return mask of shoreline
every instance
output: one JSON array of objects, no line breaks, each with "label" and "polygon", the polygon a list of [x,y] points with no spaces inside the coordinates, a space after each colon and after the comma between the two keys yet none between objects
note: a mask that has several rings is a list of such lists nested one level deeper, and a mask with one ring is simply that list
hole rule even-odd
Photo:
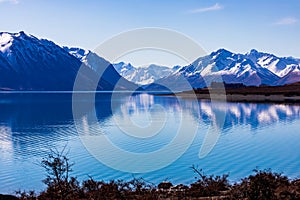
[{"label": "shoreline", "polygon": [[162,96],[177,96],[186,99],[196,98],[199,100],[211,100],[227,102],[241,102],[262,103],[300,103],[300,96],[295,96],[275,95],[271,95],[251,94],[208,94],[188,93],[184,92],[182,93],[163,95],[159,95]]},{"label": "shoreline", "polygon": [[184,91],[175,93],[161,94],[155,94],[161,96],[176,96],[187,99],[192,98],[196,98],[200,100],[220,101],[229,102],[242,102],[265,103],[300,103],[300,82],[281,86],[247,86],[236,84],[227,84],[223,85],[218,83],[213,85],[216,87],[206,88],[200,88],[188,91]]}]

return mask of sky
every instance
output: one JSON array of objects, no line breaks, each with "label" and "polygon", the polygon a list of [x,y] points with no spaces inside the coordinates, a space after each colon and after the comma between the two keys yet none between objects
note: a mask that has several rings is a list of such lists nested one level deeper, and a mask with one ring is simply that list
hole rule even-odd
[{"label": "sky", "polygon": [[[194,40],[209,53],[220,48],[224,48],[236,53],[245,53],[253,49],[270,53],[280,56],[291,56],[300,58],[300,0],[294,0],[214,0],[187,0],[183,1],[177,0],[64,0],[0,0],[0,32],[18,32],[22,30],[37,37],[49,39],[62,46],[75,46],[92,50],[103,42],[120,33],[134,29],[146,27],[154,27],[171,29],[186,35]],[[183,60],[162,54],[157,55],[151,51],[140,55],[124,56],[122,60],[138,65],[147,64],[147,62],[166,65],[182,64]]]}]

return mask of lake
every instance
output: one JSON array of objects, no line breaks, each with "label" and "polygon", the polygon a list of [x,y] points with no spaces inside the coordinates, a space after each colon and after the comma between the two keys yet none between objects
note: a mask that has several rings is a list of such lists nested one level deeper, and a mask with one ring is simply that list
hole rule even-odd
[{"label": "lake", "polygon": [[45,177],[45,172],[40,165],[41,160],[49,153],[50,149],[62,149],[65,145],[68,152],[69,158],[75,163],[72,174],[80,180],[87,179],[91,176],[96,180],[129,179],[142,177],[148,182],[157,183],[167,180],[177,184],[181,183],[188,184],[195,180],[195,175],[191,169],[192,164],[202,168],[206,174],[220,175],[229,172],[229,181],[237,181],[251,174],[254,168],[265,169],[270,168],[277,172],[282,172],[290,178],[300,178],[300,105],[285,104],[227,103],[181,99],[174,96],[156,96],[145,94],[130,95],[123,93],[113,96],[109,93],[97,93],[94,102],[89,102],[88,94],[84,94],[72,105],[72,94],[58,93],[1,93],[0,101],[0,193],[13,193],[16,189],[41,191],[45,187],[42,181]]}]

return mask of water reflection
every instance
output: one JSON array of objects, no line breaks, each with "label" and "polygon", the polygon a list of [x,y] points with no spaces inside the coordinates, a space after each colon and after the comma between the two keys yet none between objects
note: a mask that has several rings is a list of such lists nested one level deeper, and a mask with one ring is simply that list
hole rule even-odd
[{"label": "water reflection", "polygon": [[[0,146],[3,152],[8,146],[8,144],[12,145],[13,151],[5,151],[4,155],[6,156],[10,153],[14,153],[18,157],[25,159],[36,156],[41,155],[50,148],[54,147],[59,140],[66,144],[71,137],[77,137],[77,133],[74,125],[74,121],[72,111],[72,94],[55,94],[57,93],[43,94],[17,93],[15,94],[9,93],[7,94],[1,94],[0,99],[0,122],[1,132],[0,136],[1,141]],[[110,107],[110,94],[98,94],[97,97],[96,106],[98,109],[97,116],[100,121],[104,121],[112,115]],[[78,105],[85,105],[84,95],[82,101]],[[85,110],[82,114],[83,116],[90,110]]]},{"label": "water reflection", "polygon": [[13,151],[12,136],[11,128],[6,126],[0,126],[0,154],[3,155],[3,159],[12,159],[12,157],[11,152]]},{"label": "water reflection", "polygon": [[[294,120],[299,119],[300,113],[300,107],[297,105],[273,104],[265,104],[243,103],[220,103],[219,110],[227,113],[225,122],[224,129],[231,129],[235,126],[241,125],[245,125],[249,126],[253,129],[261,128],[261,127],[269,125],[271,126],[278,122],[290,122]],[[205,123],[209,119],[211,119],[216,116],[216,112],[212,111],[211,107],[209,102],[201,101],[200,100],[199,104],[201,112],[201,117]]]},{"label": "water reflection", "polygon": [[[205,100],[195,101],[183,100],[179,102],[177,98],[173,97],[163,97],[143,94],[135,96],[129,98],[126,103],[121,105],[121,111],[122,115],[129,115],[131,116],[149,113],[151,109],[156,105],[160,105],[164,110],[157,110],[157,112],[172,112],[177,113],[183,111],[190,113],[197,121],[205,123],[209,125],[213,121],[217,120],[220,113],[226,113],[226,117],[223,129],[234,128],[234,126],[243,125],[249,126],[253,129],[261,128],[263,126],[272,125],[278,122],[291,122],[294,120],[299,119],[300,113],[300,105],[282,104],[266,104],[260,103],[258,104],[254,103],[214,102],[215,106],[213,108],[211,102]],[[218,125],[222,128],[221,124]]]},{"label": "water reflection", "polygon": [[[94,127],[94,122],[89,118],[92,106],[88,105],[83,94],[79,104],[84,105],[79,117],[74,120],[79,120],[90,136],[97,136],[101,134],[107,134],[108,138],[117,146],[131,152],[144,153],[158,150],[169,144],[176,134],[179,126],[183,126],[189,135],[189,124],[181,124],[182,117],[190,123],[197,123],[199,127],[196,138],[191,146],[183,156],[173,163],[165,168],[152,173],[142,174],[144,178],[148,177],[150,181],[162,181],[166,178],[172,177],[174,181],[187,183],[192,180],[193,175],[188,168],[193,164],[202,164],[201,167],[211,170],[206,172],[217,174],[231,172],[231,177],[239,178],[248,175],[255,166],[269,167],[280,170],[292,175],[299,173],[300,161],[299,154],[294,150],[299,148],[299,131],[300,106],[285,104],[226,103],[218,102],[213,106],[209,101],[195,101],[167,96],[156,96],[143,94],[131,96],[121,95],[111,101],[111,94],[97,94],[95,104],[96,117],[100,126]],[[11,192],[19,188],[24,189],[42,188],[43,171],[35,163],[52,147],[58,147],[68,144],[71,149],[71,155],[76,164],[76,171],[79,178],[87,179],[87,174],[100,179],[131,178],[133,175],[114,170],[100,163],[88,153],[79,138],[75,128],[72,110],[72,94],[0,94],[0,192]],[[221,136],[216,146],[210,154],[204,158],[199,159],[198,153],[207,131],[212,124],[222,132]],[[143,128],[149,126],[153,121],[157,122],[156,126],[164,125],[153,135],[141,131],[135,135],[127,134],[116,126],[116,119],[125,126],[131,126],[125,119],[130,118],[134,124]],[[218,121],[218,115],[226,114],[225,122]]]}]

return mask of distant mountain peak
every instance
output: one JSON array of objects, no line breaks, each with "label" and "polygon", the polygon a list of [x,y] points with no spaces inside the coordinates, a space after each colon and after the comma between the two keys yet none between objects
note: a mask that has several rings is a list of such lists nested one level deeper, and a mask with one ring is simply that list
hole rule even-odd
[{"label": "distant mountain peak", "polygon": [[9,41],[13,41],[15,39],[22,39],[31,38],[35,38],[34,36],[26,34],[24,31],[21,31],[17,33],[1,32],[0,33],[0,44],[2,44]]},{"label": "distant mountain peak", "polygon": [[210,56],[213,58],[220,57],[224,57],[222,58],[226,57],[229,57],[233,55],[233,53],[223,48],[220,49],[211,53]]},{"label": "distant mountain peak", "polygon": [[272,54],[262,52],[255,49],[251,49],[249,53],[248,51],[245,55],[247,56],[258,57],[265,55],[268,56]]},{"label": "distant mountain peak", "polygon": [[15,33],[14,36],[17,37],[24,38],[29,37],[33,38],[31,37],[35,37],[34,36],[27,34],[23,31],[18,32],[20,33]]},{"label": "distant mountain peak", "polygon": [[228,50],[224,48],[221,48],[217,50],[211,53],[214,54],[219,54],[228,53],[232,54],[233,53]]},{"label": "distant mountain peak", "polygon": [[249,54],[258,54],[259,52],[255,49],[251,49]]}]

